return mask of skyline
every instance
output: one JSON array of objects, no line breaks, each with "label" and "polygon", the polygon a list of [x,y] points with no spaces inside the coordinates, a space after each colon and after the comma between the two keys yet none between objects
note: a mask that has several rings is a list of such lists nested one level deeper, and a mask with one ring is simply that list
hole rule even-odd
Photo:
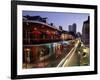
[{"label": "skyline", "polygon": [[76,23],[77,29],[76,27],[76,32],[78,32],[82,33],[83,22],[87,20],[89,15],[88,13],[74,13],[60,12],[51,12],[37,11],[23,11],[22,16],[27,16],[25,15],[34,16],[41,16],[42,18],[47,17],[48,19],[47,20],[48,24],[53,23],[55,27],[59,28],[59,26],[62,26],[63,30],[67,30],[68,32],[68,26],[74,24],[72,23]]}]

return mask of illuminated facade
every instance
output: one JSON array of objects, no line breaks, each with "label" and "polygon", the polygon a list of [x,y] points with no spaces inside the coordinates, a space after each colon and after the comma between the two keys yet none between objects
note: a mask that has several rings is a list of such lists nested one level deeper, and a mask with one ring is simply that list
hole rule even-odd
[{"label": "illuminated facade", "polygon": [[[42,67],[53,66],[57,64],[57,62],[50,63],[52,64],[50,65],[48,64],[50,60],[54,60],[56,61],[55,59],[59,58],[66,52],[70,50],[65,50],[63,49],[67,47],[67,45],[65,46],[63,46],[62,43],[58,43],[61,41],[64,41],[69,39],[73,39],[72,35],[71,35],[67,32],[57,28],[52,24],[48,24],[46,20],[46,18],[42,18],[39,16],[34,16],[30,17],[30,16],[25,17],[24,15],[23,20],[23,68],[29,68]],[[68,47],[70,47],[69,45]]]},{"label": "illuminated facade", "polygon": [[23,32],[24,44],[29,44],[42,43],[55,41],[59,41],[60,39],[60,33],[61,31],[55,27],[47,24],[47,23],[40,22],[38,21],[28,20],[23,22],[23,28],[24,26],[23,30],[24,34]]}]

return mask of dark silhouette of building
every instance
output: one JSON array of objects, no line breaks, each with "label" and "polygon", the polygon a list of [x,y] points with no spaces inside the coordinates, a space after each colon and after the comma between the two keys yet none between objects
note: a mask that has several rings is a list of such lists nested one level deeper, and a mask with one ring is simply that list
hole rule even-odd
[{"label": "dark silhouette of building", "polygon": [[76,35],[77,38],[81,38],[81,33],[79,32],[77,32]]},{"label": "dark silhouette of building", "polygon": [[88,20],[87,20],[83,22],[82,35],[82,40],[84,44],[89,45],[89,39],[90,41],[89,37],[90,38],[89,34],[90,36],[90,17],[88,15]]},{"label": "dark silhouette of building", "polygon": [[76,23],[71,24],[73,25],[69,25],[69,32],[74,32],[72,33],[76,34]]},{"label": "dark silhouette of building", "polygon": [[59,29],[62,30],[63,30],[62,26],[59,26]]},{"label": "dark silhouette of building", "polygon": [[47,17],[43,18],[40,16],[31,16],[27,15],[26,17],[25,15],[23,19],[27,18],[25,19],[29,20],[33,20],[42,22],[46,23],[47,22],[46,18],[47,20]]}]

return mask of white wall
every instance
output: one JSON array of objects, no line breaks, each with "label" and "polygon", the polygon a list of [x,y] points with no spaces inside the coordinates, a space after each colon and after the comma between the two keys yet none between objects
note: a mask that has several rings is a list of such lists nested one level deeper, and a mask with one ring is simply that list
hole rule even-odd
[{"label": "white wall", "polygon": [[[10,61],[11,57],[9,56],[11,56],[10,49],[10,41],[11,41],[10,39],[11,35],[10,37],[11,27],[10,23],[11,19],[10,21],[11,16],[10,11],[10,0],[0,0],[0,80],[10,80],[10,65],[11,65]],[[49,78],[45,78],[31,79],[34,80],[100,80],[100,68],[99,69],[99,74],[97,75],[92,75],[76,76],[71,76],[61,77]],[[97,4],[99,8],[98,14],[100,14],[100,4],[99,6],[100,0],[32,0],[35,1],[39,1],[52,2],[67,3],[86,4],[90,4],[94,5]],[[98,51],[98,60],[99,62],[100,60],[100,50],[98,49],[99,53]],[[98,34],[100,34],[100,27],[98,27],[98,32],[99,30]],[[98,61],[98,67],[100,67],[100,61],[99,63]],[[97,17],[99,17],[98,21],[100,21],[100,15]],[[100,41],[100,37],[98,37],[98,41],[99,41]],[[100,23],[98,23],[98,26],[100,26]],[[100,42],[99,42],[98,43],[99,45],[100,43]],[[99,46],[98,48],[100,48],[100,45]],[[29,80],[28,78],[27,80]]]}]

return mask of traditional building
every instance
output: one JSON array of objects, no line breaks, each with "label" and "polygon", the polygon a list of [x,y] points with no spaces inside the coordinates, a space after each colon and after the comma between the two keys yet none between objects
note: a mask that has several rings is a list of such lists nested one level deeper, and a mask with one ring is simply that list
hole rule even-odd
[{"label": "traditional building", "polygon": [[[24,16],[23,19],[23,68],[28,68],[41,67],[45,67],[49,65],[48,60],[51,58],[53,60],[55,54],[56,58],[58,57],[58,59],[61,55],[63,51],[62,46],[60,43],[57,43],[58,42],[62,40],[68,40],[69,37],[71,40],[71,35],[67,34],[69,33],[65,31],[62,31],[62,27],[59,28],[61,29],[59,29],[52,24],[54,23],[49,24],[47,23],[46,18],[43,18],[39,16]],[[56,44],[53,43],[55,43],[56,41]],[[52,56],[53,54],[53,57],[50,56]]]},{"label": "traditional building", "polygon": [[40,16],[35,16],[29,17],[31,16],[25,16],[27,17],[23,16],[25,17],[23,20],[23,36],[24,44],[33,44],[37,43],[35,44],[40,43],[38,44],[42,43],[51,42],[59,41],[60,40],[60,36],[61,30],[52,25],[51,25],[47,23],[46,22],[45,18],[41,18]]},{"label": "traditional building", "polygon": [[64,40],[65,41],[74,39],[74,36],[69,33],[68,31],[62,30],[61,39],[62,40]]}]

